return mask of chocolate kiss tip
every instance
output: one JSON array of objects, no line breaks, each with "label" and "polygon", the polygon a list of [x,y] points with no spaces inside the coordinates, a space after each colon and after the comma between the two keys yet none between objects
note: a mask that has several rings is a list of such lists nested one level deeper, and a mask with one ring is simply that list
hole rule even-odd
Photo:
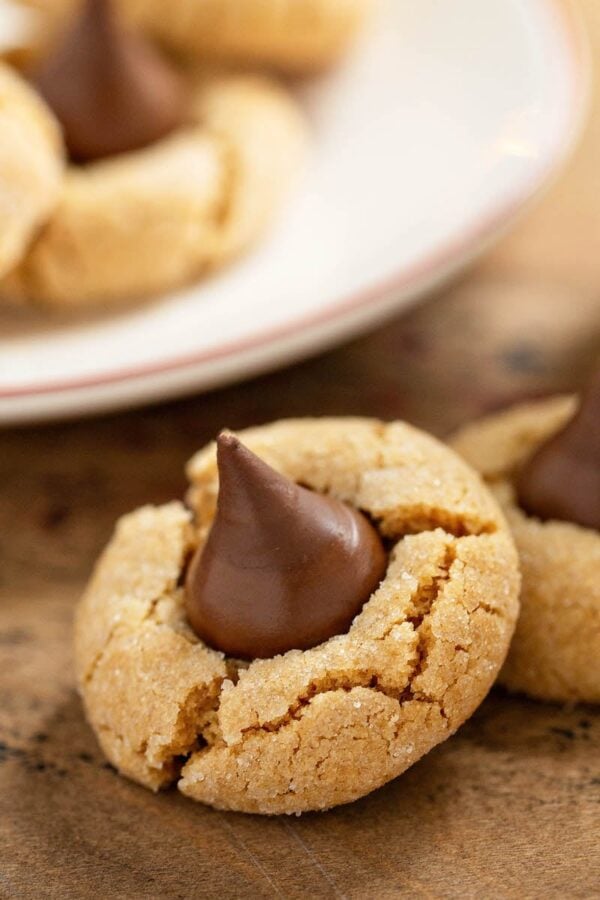
[{"label": "chocolate kiss tip", "polygon": [[230,431],[225,429],[219,433],[216,440],[218,454],[232,450],[236,450],[243,446],[238,438]]},{"label": "chocolate kiss tip", "polygon": [[345,631],[385,574],[387,559],[380,537],[368,520],[357,510],[337,500],[296,485],[250,451],[231,432],[222,432],[216,440],[220,487],[216,515],[204,547],[199,549],[192,560],[186,581],[186,607],[191,626],[206,643],[234,658],[268,658],[292,649],[307,649]]},{"label": "chocolate kiss tip", "polygon": [[544,520],[555,519],[574,523],[590,529],[600,530],[600,366],[594,372],[583,393],[578,410],[566,426],[542,445],[523,467],[516,479],[516,486],[519,503],[526,512]]},{"label": "chocolate kiss tip", "polygon": [[182,124],[185,114],[185,94],[182,83],[176,73],[150,44],[137,35],[126,32],[117,21],[110,0],[85,0],[83,7],[71,26],[32,76],[32,80],[56,115],[62,126],[68,150],[75,161],[86,162],[142,148],[167,135]]}]

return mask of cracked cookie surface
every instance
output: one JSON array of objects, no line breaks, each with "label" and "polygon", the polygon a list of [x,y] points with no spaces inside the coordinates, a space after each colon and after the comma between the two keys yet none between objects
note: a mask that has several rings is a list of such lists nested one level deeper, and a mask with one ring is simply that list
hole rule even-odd
[{"label": "cracked cookie surface", "polygon": [[190,77],[190,121],[184,128],[144,149],[123,154],[85,166],[68,166],[54,213],[13,272],[0,283],[0,295],[6,302],[58,309],[119,305],[185,285],[243,251],[256,239],[277,210],[300,165],[306,138],[305,122],[295,100],[272,80],[259,76],[196,70]]},{"label": "cracked cookie surface", "polygon": [[154,789],[174,783],[187,795],[217,807],[264,813],[292,813],[325,808],[355,799],[390,780],[455,731],[485,696],[503,662],[516,620],[519,582],[515,549],[500,511],[476,475],[441,444],[407,425],[359,419],[290,420],[241,432],[243,443],[285,475],[315,490],[329,492],[367,512],[391,547],[386,576],[347,631],[314,648],[243,664],[205,646],[187,626],[181,578],[190,555],[205,538],[214,512],[217,489],[214,445],[205,449],[189,463],[191,512],[179,503],[140,510],[121,520],[78,609],[76,628],[77,675],[87,714],[107,756],[123,773]]},{"label": "cracked cookie surface", "polygon": [[522,577],[521,610],[514,638],[499,680],[511,690],[544,700],[600,702],[600,534],[572,523],[552,520],[544,522],[525,513],[518,505],[512,477],[538,447],[564,426],[576,410],[577,400],[572,396],[560,396],[521,405],[471,424],[455,435],[450,445],[481,472],[503,506],[521,558]]}]

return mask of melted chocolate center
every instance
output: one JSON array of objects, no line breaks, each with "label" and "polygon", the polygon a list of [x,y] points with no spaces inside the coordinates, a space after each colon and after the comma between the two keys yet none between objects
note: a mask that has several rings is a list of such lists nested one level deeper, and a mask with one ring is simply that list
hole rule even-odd
[{"label": "melted chocolate center", "polygon": [[243,446],[235,436],[222,433],[217,442],[219,493],[216,515],[206,542],[194,556],[186,580],[187,614],[193,629],[207,644],[236,658],[267,658],[294,648],[307,649],[348,630],[352,621],[386,573],[387,557],[378,533],[363,514],[344,503],[299,486],[277,472]]},{"label": "melted chocolate center", "polygon": [[522,468],[517,477],[516,484],[519,503],[526,512],[544,520],[555,519],[571,522],[592,529],[600,530],[600,367],[594,374],[582,396],[578,411],[565,427],[544,443]]},{"label": "melted chocolate center", "polygon": [[117,21],[110,0],[84,0],[84,5],[73,24],[37,70],[32,73],[32,80],[61,123],[69,152],[75,161],[85,162],[142,148],[167,135],[182,124],[185,114],[185,92],[178,76],[152,46],[139,37],[124,30]]}]

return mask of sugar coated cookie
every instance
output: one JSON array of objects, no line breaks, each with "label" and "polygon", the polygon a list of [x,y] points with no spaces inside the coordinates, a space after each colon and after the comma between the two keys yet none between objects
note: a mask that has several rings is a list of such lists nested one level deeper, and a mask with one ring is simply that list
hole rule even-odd
[{"label": "sugar coated cookie", "polygon": [[405,424],[345,418],[283,421],[219,439],[219,463],[212,443],[190,461],[188,508],[179,503],[142,509],[121,520],[77,611],[75,639],[77,678],[88,718],[108,758],[125,775],[154,790],[174,784],[189,797],[219,808],[269,814],[323,809],[358,798],[395,777],[455,731],[485,697],[504,660],[518,611],[519,576],[515,549],[500,509],[475,473],[438,441]]},{"label": "sugar coated cookie", "polygon": [[[592,459],[592,436],[577,435],[572,449],[577,458],[567,461],[556,456],[557,440],[563,445],[566,426],[571,429],[580,404],[574,396],[561,396],[517,406],[469,425],[456,435],[450,444],[482,474],[504,508],[520,554],[523,580],[520,618],[500,680],[508,689],[546,700],[600,702],[600,536],[590,517],[600,515],[600,454],[597,449]],[[536,457],[548,474],[532,480],[529,468]],[[590,428],[599,428],[600,416],[590,410]],[[526,512],[522,505],[541,504],[549,508]],[[576,516],[589,525],[567,520]],[[527,473],[527,485],[522,484],[523,473]],[[545,447],[544,458],[538,456]]]},{"label": "sugar coated cookie", "polygon": [[227,261],[255,241],[277,209],[299,166],[307,134],[302,116],[290,94],[267,78],[248,75],[197,73],[191,81],[190,121],[186,127],[148,147],[83,166],[70,166],[64,179],[57,208],[16,269],[0,285],[0,295],[9,301],[58,309],[119,304],[188,284],[208,270]]},{"label": "sugar coated cookie", "polygon": [[[70,161],[51,215],[13,272],[0,285],[0,296],[9,301],[60,309],[122,304],[183,286],[245,249],[260,233],[277,208],[298,167],[305,140],[304,118],[290,93],[266,77],[178,67],[140,33],[127,27],[117,15],[112,0],[86,0],[61,36],[28,72],[38,91],[37,107],[44,111],[43,99],[58,119]],[[27,146],[21,163],[22,175],[34,166],[36,151]],[[25,204],[20,219],[31,226],[32,215]],[[11,174],[10,185],[19,183],[17,174]]]}]

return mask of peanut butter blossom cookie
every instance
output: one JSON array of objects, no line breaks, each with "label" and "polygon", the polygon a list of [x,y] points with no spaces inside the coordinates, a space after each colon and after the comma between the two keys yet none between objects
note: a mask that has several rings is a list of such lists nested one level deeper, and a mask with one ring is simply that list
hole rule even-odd
[{"label": "peanut butter blossom cookie", "polygon": [[518,611],[519,576],[515,548],[500,510],[476,474],[447,448],[409,425],[362,419],[289,420],[221,437],[191,460],[189,503],[143,508],[121,520],[77,611],[75,639],[77,677],[87,716],[107,756],[121,773],[154,790],[175,784],[185,795],[216,807],[256,813],[301,813],[352,801],[397,776],[460,726],[486,695],[504,660]]},{"label": "peanut butter blossom cookie", "polygon": [[452,446],[480,471],[503,505],[520,554],[523,580],[520,617],[513,642],[500,679],[509,689],[547,700],[600,702],[600,373],[598,369],[581,397],[561,396],[518,406],[470,425],[455,436]]},{"label": "peanut butter blossom cookie", "polygon": [[176,69],[151,44],[117,20],[111,0],[85,0],[78,15],[28,73],[38,92],[38,105],[58,134],[58,120],[71,163],[59,183],[54,209],[41,200],[37,223],[45,225],[14,262],[18,263],[0,284],[0,296],[11,302],[66,309],[123,303],[185,285],[245,249],[258,236],[279,205],[299,165],[305,141],[305,122],[289,93],[266,77],[197,68]]}]

